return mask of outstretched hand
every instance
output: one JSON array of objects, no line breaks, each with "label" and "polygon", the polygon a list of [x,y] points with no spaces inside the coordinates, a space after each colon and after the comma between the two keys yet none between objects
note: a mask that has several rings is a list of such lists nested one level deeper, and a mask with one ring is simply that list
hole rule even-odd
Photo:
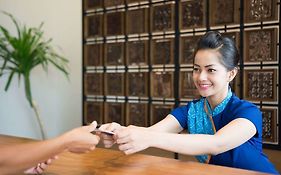
[{"label": "outstretched hand", "polygon": [[[110,135],[102,133],[96,133],[103,139],[103,143],[105,147],[105,148],[109,148],[113,146],[116,142],[116,135]],[[109,123],[101,125],[99,129],[101,130],[113,132],[115,133],[118,130],[124,127],[121,126],[121,125],[115,122],[111,122],[113,123]]]},{"label": "outstretched hand", "polygon": [[76,128],[68,132],[61,136],[63,140],[67,143],[68,143],[66,149],[71,152],[74,153],[85,153],[94,150],[100,139],[99,136],[95,135],[90,132],[92,132],[96,129],[97,125],[97,123],[95,120],[93,123],[87,126],[83,126],[78,128]]},{"label": "outstretched hand", "polygon": [[42,174],[44,171],[53,161],[54,160],[58,159],[58,156],[55,156],[51,158],[45,161],[46,162],[39,163],[35,166],[26,170],[26,171],[23,172],[26,174]]},{"label": "outstretched hand", "polygon": [[119,146],[119,150],[123,151],[126,154],[132,154],[143,150],[149,147],[150,145],[151,137],[152,139],[151,134],[146,128],[134,126],[130,125],[132,126],[125,127],[121,129],[116,132],[116,142]]}]

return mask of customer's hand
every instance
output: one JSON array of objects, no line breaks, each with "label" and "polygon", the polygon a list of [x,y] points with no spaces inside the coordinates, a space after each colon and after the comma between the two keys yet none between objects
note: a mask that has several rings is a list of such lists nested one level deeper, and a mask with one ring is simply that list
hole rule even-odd
[{"label": "customer's hand", "polygon": [[26,171],[23,172],[26,174],[42,174],[44,171],[53,161],[54,160],[58,158],[58,156],[55,156],[51,158],[45,161],[46,162],[39,163],[35,166],[26,170]]},{"label": "customer's hand", "polygon": [[75,153],[83,153],[88,152],[94,150],[100,139],[99,136],[95,135],[90,132],[92,132],[96,129],[97,125],[97,123],[95,120],[93,123],[87,126],[83,126],[78,128],[76,128],[62,135],[59,139],[61,139],[65,142],[66,148],[66,150]]}]

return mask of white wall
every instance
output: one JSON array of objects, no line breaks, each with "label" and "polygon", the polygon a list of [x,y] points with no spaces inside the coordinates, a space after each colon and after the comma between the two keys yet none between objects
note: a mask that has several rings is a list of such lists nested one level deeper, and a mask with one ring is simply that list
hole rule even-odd
[{"label": "white wall", "polygon": [[[44,21],[43,31],[44,30],[46,39],[53,38],[52,45],[56,48],[60,48],[60,53],[70,61],[69,65],[70,73],[69,82],[62,73],[50,65],[47,74],[39,67],[35,68],[31,74],[31,85],[34,100],[38,103],[41,116],[46,129],[48,138],[53,137],[82,124],[82,82],[81,78],[82,52],[81,40],[82,36],[82,5],[80,0],[0,0],[0,11],[6,11],[14,15],[20,22],[29,26],[37,27]],[[40,131],[33,112],[26,100],[23,87],[23,82],[19,85],[17,79],[14,79],[8,92],[3,91],[6,81],[6,76],[0,79],[0,134],[14,135],[35,138],[40,138]],[[6,27],[12,31],[15,31],[12,24],[7,16],[0,14],[0,24]]]}]

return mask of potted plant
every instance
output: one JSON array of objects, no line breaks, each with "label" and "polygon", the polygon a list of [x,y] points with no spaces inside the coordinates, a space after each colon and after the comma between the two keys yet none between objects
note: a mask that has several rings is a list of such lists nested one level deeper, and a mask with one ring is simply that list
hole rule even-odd
[{"label": "potted plant", "polygon": [[10,14],[6,12],[2,12],[6,15],[11,19],[16,28],[17,34],[18,35],[14,36],[4,27],[0,25],[0,77],[6,74],[8,78],[5,87],[6,92],[9,88],[11,83],[14,77],[17,77],[19,81],[23,80],[26,98],[34,112],[40,127],[41,134],[43,139],[47,138],[46,137],[43,124],[38,111],[38,107],[35,103],[32,96],[30,80],[30,76],[32,71],[35,67],[40,66],[46,71],[50,63],[51,64],[68,77],[68,73],[67,66],[68,60],[56,53],[51,44],[52,39],[45,40],[43,37],[43,33],[42,29],[43,23],[40,24],[39,27],[28,27],[25,25],[20,25],[18,21]]}]

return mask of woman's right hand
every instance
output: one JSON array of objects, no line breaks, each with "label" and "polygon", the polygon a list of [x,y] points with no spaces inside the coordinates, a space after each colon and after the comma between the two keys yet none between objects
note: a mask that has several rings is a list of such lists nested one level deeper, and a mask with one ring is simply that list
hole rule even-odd
[{"label": "woman's right hand", "polygon": [[[105,148],[109,148],[113,146],[116,142],[116,135],[111,135],[103,133],[99,133],[99,134],[103,141],[103,145],[104,143]],[[115,122],[111,122],[113,123],[109,123],[101,125],[99,128],[101,130],[109,131],[114,132],[124,127],[121,126],[121,125]]]}]

